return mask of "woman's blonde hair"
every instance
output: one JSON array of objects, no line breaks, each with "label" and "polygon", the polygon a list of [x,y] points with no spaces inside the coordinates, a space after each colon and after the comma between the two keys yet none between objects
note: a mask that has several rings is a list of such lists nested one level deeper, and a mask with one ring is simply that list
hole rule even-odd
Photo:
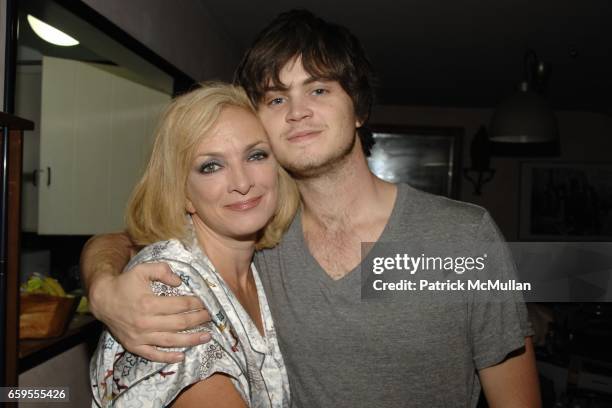
[{"label": "woman's blonde hair", "polygon": [[[216,82],[201,83],[199,88],[174,99],[164,111],[157,128],[151,156],[143,176],[134,189],[127,206],[126,217],[127,231],[136,245],[146,245],[157,241],[175,238],[181,240],[187,237],[186,200],[186,184],[195,151],[202,139],[212,128],[224,107],[231,106],[243,108],[255,114],[255,110],[246,94],[242,88],[228,84]],[[279,201],[274,216],[261,233],[256,243],[256,249],[271,247],[277,244],[292,220],[299,204],[299,194],[294,181],[279,164]]]}]

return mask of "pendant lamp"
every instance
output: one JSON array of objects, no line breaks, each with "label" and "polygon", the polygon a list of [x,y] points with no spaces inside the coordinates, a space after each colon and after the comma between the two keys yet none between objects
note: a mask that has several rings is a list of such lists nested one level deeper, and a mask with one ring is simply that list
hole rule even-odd
[{"label": "pendant lamp", "polygon": [[550,76],[550,66],[539,59],[534,50],[529,50],[525,53],[524,62],[524,77],[517,91],[502,101],[493,114],[489,128],[489,137],[492,144],[492,154],[497,155],[551,155],[558,154],[559,138],[557,119],[545,96],[548,80]]}]

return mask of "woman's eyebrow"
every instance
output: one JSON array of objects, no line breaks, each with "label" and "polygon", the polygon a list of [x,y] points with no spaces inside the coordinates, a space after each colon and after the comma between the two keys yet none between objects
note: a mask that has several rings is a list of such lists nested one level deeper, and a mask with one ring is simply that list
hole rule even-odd
[{"label": "woman's eyebrow", "polygon": [[263,143],[268,143],[264,140],[258,140],[246,146],[244,150],[247,151],[253,148],[254,147],[259,145]]},{"label": "woman's eyebrow", "polygon": [[[224,153],[223,152],[211,151],[207,151],[205,152],[197,153],[194,158],[197,158],[206,156],[217,157],[223,157]],[[246,146],[243,150],[247,151],[258,145],[262,144],[266,144],[268,143],[264,140],[258,140]]]}]

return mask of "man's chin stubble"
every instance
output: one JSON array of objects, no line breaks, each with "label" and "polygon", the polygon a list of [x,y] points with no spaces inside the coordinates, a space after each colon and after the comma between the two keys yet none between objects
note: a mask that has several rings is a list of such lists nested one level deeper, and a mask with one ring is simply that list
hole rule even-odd
[{"label": "man's chin stubble", "polygon": [[304,164],[300,166],[295,166],[294,163],[280,163],[292,177],[297,180],[305,180],[323,177],[324,176],[330,176],[342,168],[345,162],[347,162],[352,151],[355,147],[357,137],[354,137],[349,145],[347,145],[337,154],[319,163],[313,162]]}]

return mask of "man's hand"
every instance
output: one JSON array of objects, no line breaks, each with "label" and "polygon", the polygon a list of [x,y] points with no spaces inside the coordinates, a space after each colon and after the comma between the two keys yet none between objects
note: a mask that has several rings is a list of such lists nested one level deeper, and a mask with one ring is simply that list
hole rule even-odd
[{"label": "man's hand", "polygon": [[89,294],[90,308],[95,317],[105,323],[113,335],[123,346],[126,350],[152,361],[172,363],[181,361],[184,357],[183,353],[161,351],[155,347],[185,347],[204,343],[210,340],[210,335],[203,333],[176,333],[203,324],[210,320],[209,314],[203,307],[201,300],[193,296],[167,297],[157,296],[151,292],[150,281],[159,281],[171,286],[179,286],[181,282],[180,278],[172,272],[166,264],[141,264],[119,275],[111,273],[100,273],[96,279],[90,283]]}]

